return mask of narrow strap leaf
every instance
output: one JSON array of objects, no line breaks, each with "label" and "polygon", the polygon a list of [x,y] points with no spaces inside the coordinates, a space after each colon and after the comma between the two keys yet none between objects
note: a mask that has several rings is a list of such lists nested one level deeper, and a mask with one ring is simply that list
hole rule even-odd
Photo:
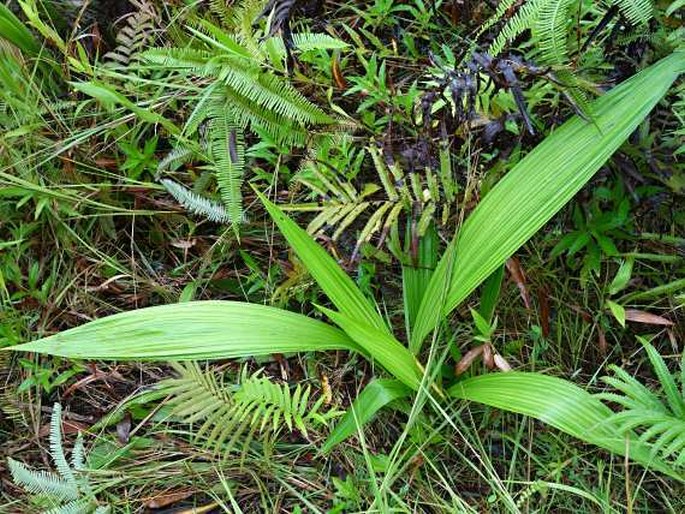
[{"label": "narrow strap leaf", "polygon": [[341,313],[348,317],[362,322],[373,327],[387,335],[391,334],[384,320],[351,279],[325,250],[313,240],[311,236],[291,220],[274,204],[261,194],[257,193],[276,224],[302,262],[324,292]]},{"label": "narrow strap leaf", "polygon": [[371,357],[396,378],[414,390],[418,389],[421,381],[422,373],[421,367],[412,353],[391,335],[380,331],[355,319],[322,307],[317,307],[323,312],[360,346]]}]

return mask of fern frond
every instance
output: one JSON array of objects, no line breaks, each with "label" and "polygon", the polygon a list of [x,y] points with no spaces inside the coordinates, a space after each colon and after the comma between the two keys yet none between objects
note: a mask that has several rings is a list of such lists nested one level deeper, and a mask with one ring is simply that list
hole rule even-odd
[{"label": "fern frond", "polygon": [[647,24],[653,15],[653,4],[652,0],[613,0],[613,4],[617,6],[624,17],[628,19],[633,25],[642,25]]},{"label": "fern frond", "polygon": [[[357,242],[352,255],[356,256],[363,245],[380,233],[387,234],[389,230],[397,227],[403,214],[412,216],[418,214],[416,221],[417,236],[422,237],[438,213],[446,221],[455,202],[458,187],[454,181],[447,149],[441,152],[441,166],[438,173],[428,168],[422,173],[405,173],[396,162],[390,166],[376,145],[371,145],[354,159],[359,166],[365,155],[370,155],[378,178],[377,182],[364,184],[359,187],[347,180],[338,170],[350,165],[336,162],[336,146],[321,146],[319,154],[309,156],[294,179],[308,188],[323,201],[316,205],[306,204],[290,208],[319,212],[308,225],[307,230],[310,234],[319,234],[323,231],[332,231],[332,240],[337,240],[353,226],[360,227],[357,233]],[[442,206],[442,212],[438,212],[438,205]]]},{"label": "fern frond", "polygon": [[497,3],[497,7],[495,11],[491,17],[483,23],[476,34],[476,38],[478,38],[503,19],[508,10],[510,10],[518,0],[502,0]]},{"label": "fern frond", "polygon": [[541,63],[554,64],[562,64],[568,61],[568,46],[567,44],[569,19],[569,8],[574,0],[557,0],[555,1],[543,2],[537,14],[537,17],[533,24],[533,34],[537,36],[539,60]]},{"label": "fern frond", "polygon": [[41,494],[46,495],[58,501],[68,501],[77,499],[79,494],[78,489],[74,484],[68,482],[56,474],[43,471],[32,470],[22,463],[8,457],[8,465],[13,479],[15,483],[23,488],[28,492],[35,495]]},{"label": "fern frond", "polygon": [[203,440],[205,445],[219,451],[231,451],[241,438],[244,444],[253,438],[256,433],[268,433],[274,435],[280,431],[283,424],[291,431],[296,428],[306,435],[310,426],[326,424],[333,416],[339,415],[337,411],[321,412],[322,400],[309,407],[310,387],[298,386],[293,393],[287,384],[276,384],[258,372],[250,376],[244,368],[241,374],[239,386],[235,387],[225,386],[215,372],[201,369],[196,362],[173,365],[179,376],[161,383],[160,388],[171,396],[170,403],[174,414],[189,423],[202,423],[195,433],[197,438]]},{"label": "fern frond", "polygon": [[489,47],[488,52],[491,56],[495,57],[500,54],[508,43],[520,35],[526,30],[530,29],[539,17],[542,10],[551,3],[555,3],[555,0],[529,0],[522,4],[518,10],[504,25],[495,39]]},{"label": "fern frond", "polygon": [[258,71],[234,67],[224,69],[218,78],[228,87],[240,95],[249,99],[266,110],[303,125],[310,124],[330,124],[335,121],[321,109],[308,100],[287,81],[267,71]]},{"label": "fern frond", "polygon": [[44,512],[43,514],[91,514],[93,510],[93,502],[87,499],[77,499],[79,500],[74,500],[60,506],[55,507]]},{"label": "fern frond", "polygon": [[157,16],[153,5],[145,0],[129,0],[138,9],[126,17],[126,25],[117,32],[116,40],[117,46],[111,51],[105,54],[104,59],[115,67],[120,66],[125,66],[139,58],[139,54],[149,45],[153,38]]},{"label": "fern frond", "polygon": [[79,432],[75,443],[72,452],[71,456],[72,466],[75,471],[80,471],[84,469],[85,461],[85,449],[83,436],[81,432]]},{"label": "fern frond", "polygon": [[23,464],[8,458],[9,468],[14,482],[31,494],[46,496],[57,503],[68,502],[45,512],[53,514],[66,514],[91,513],[96,503],[95,496],[86,476],[80,473],[84,468],[85,452],[82,434],[79,432],[72,454],[73,470],[69,465],[64,453],[61,428],[61,405],[57,402],[53,408],[50,427],[50,452],[59,474],[32,470]]},{"label": "fern frond", "polygon": [[230,219],[235,223],[242,219],[243,212],[242,207],[242,195],[241,188],[243,180],[245,161],[245,147],[242,129],[233,123],[227,109],[222,109],[210,123],[208,136],[209,144],[209,152],[213,162],[214,171],[223,203]]},{"label": "fern frond", "polygon": [[604,381],[624,394],[605,393],[597,396],[606,401],[612,401],[624,406],[623,410],[614,414],[609,420],[622,431],[638,430],[640,440],[651,445],[653,454],[671,462],[675,466],[685,465],[685,413],[683,409],[684,401],[675,378],[669,371],[662,357],[650,343],[643,338],[638,338],[646,350],[653,368],[661,386],[661,390],[666,398],[665,403],[660,396],[650,390],[627,372],[615,366],[610,367],[615,377],[603,377]]},{"label": "fern frond", "polygon": [[685,401],[679,390],[674,377],[669,371],[663,358],[649,341],[642,337],[637,337],[644,347],[647,353],[653,369],[665,394],[670,409],[678,418],[685,419]]},{"label": "fern frond", "polygon": [[238,126],[251,128],[255,130],[262,128],[276,141],[281,145],[303,146],[310,137],[310,133],[306,128],[292,123],[287,119],[272,112],[262,109],[249,98],[239,94],[227,87],[225,94],[227,101],[227,107],[231,113],[232,118]]},{"label": "fern frond", "polygon": [[157,177],[166,171],[174,171],[181,165],[189,161],[196,154],[193,150],[184,146],[178,146],[173,149],[164,157],[159,161],[156,172]]},{"label": "fern frond", "polygon": [[62,435],[61,426],[62,422],[61,415],[61,405],[58,403],[54,403],[50,426],[50,452],[58,472],[61,477],[68,483],[78,490],[78,485],[72,470],[67,461],[64,451],[62,440]]},{"label": "fern frond", "polygon": [[259,431],[263,431],[270,427],[273,433],[279,431],[282,419],[291,432],[294,426],[307,435],[307,425],[318,424],[325,424],[332,414],[319,412],[322,402],[317,402],[312,407],[308,407],[308,402],[311,391],[310,385],[303,388],[299,384],[293,394],[287,384],[277,384],[266,377],[260,376],[260,371],[248,377],[244,369],[240,387],[235,393],[234,398],[237,410],[244,417],[252,415],[250,424],[254,427],[259,426]]},{"label": "fern frond", "polygon": [[199,195],[174,181],[167,179],[162,179],[161,182],[166,189],[184,208],[193,213],[205,217],[210,221],[217,223],[229,223],[231,219],[228,213],[223,206]]},{"label": "fern frond", "polygon": [[210,12],[214,14],[219,17],[222,22],[227,25],[230,25],[233,15],[233,5],[229,6],[226,0],[209,0],[209,6]]}]

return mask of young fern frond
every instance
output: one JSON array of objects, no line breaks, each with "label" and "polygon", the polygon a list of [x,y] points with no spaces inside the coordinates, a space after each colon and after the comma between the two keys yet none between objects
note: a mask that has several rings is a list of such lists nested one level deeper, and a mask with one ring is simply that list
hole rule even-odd
[{"label": "young fern frond", "polygon": [[202,216],[215,223],[230,223],[231,219],[227,211],[221,204],[212,201],[197,194],[178,183],[168,179],[162,179],[161,182],[169,193],[185,208],[192,213]]},{"label": "young fern frond", "polygon": [[115,67],[127,66],[131,62],[138,60],[140,54],[152,41],[156,23],[157,16],[153,4],[143,0],[130,0],[130,3],[138,9],[127,17],[125,26],[118,31],[116,38],[117,46],[111,51],[105,54],[104,58],[108,65]]},{"label": "young fern frond", "polygon": [[[43,514],[89,514],[93,513],[93,502],[87,499],[77,499],[56,507],[44,512]],[[95,511],[96,513],[98,509],[106,508],[104,507],[98,507]],[[107,507],[104,512],[110,512]]]},{"label": "young fern frond", "polygon": [[61,405],[56,403],[53,408],[50,426],[50,453],[59,474],[33,470],[21,463],[10,458],[8,460],[9,468],[14,482],[25,489],[29,494],[44,496],[56,503],[61,504],[43,513],[45,514],[90,514],[94,512],[109,512],[108,507],[98,506],[95,496],[86,476],[81,474],[84,470],[85,453],[82,435],[78,435],[71,457],[72,467],[67,461],[63,448],[61,426]]},{"label": "young fern frond", "polygon": [[33,495],[45,495],[50,497],[57,501],[69,501],[79,498],[79,493],[78,488],[73,484],[69,483],[58,475],[49,472],[32,470],[22,463],[11,458],[8,458],[8,464],[14,483]]},{"label": "young fern frond", "polygon": [[58,403],[54,403],[50,426],[50,452],[58,472],[61,477],[78,491],[78,484],[71,468],[65,456],[62,442],[61,423],[61,405]]},{"label": "young fern frond", "polygon": [[[625,371],[615,366],[610,367],[614,377],[603,377],[604,381],[623,394],[605,393],[598,395],[601,399],[619,404],[624,408],[612,416],[609,421],[624,431],[638,430],[640,440],[651,444],[653,454],[671,462],[676,468],[685,465],[685,392],[682,383],[678,386],[676,379],[669,371],[664,360],[654,347],[646,339],[638,338],[645,348],[651,364],[660,385],[662,395],[655,393]],[[679,380],[683,383],[683,372],[685,372],[685,361],[681,361]]]},{"label": "young fern frond", "polygon": [[199,427],[195,432],[195,437],[204,441],[205,446],[213,448],[217,452],[230,452],[240,440],[244,447],[257,433],[276,435],[282,427],[281,419],[291,432],[296,428],[306,435],[312,426],[327,424],[328,420],[337,415],[337,411],[322,412],[322,399],[309,406],[311,388],[299,386],[292,392],[287,384],[278,384],[260,375],[260,371],[249,376],[244,368],[238,386],[226,386],[218,374],[208,369],[204,370],[196,363],[178,363],[173,366],[180,376],[162,382],[159,387],[171,396],[170,403],[173,414],[188,423],[198,423]]}]

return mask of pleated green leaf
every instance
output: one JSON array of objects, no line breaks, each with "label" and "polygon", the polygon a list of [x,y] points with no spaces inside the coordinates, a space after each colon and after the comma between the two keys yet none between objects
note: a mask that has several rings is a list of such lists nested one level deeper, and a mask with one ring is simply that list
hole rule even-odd
[{"label": "pleated green leaf", "polygon": [[27,54],[33,56],[39,52],[41,47],[31,32],[22,21],[17,18],[8,7],[0,3],[0,37],[5,39]]},{"label": "pleated green leaf", "polygon": [[322,447],[322,452],[326,453],[346,439],[356,434],[361,427],[372,420],[381,409],[396,400],[409,397],[413,391],[397,380],[391,379],[379,379],[369,383],[355,399],[350,408],[337,424]]},{"label": "pleated green leaf", "polygon": [[665,463],[652,455],[650,447],[639,439],[634,433],[624,434],[611,419],[613,412],[598,399],[586,391],[566,380],[537,373],[509,372],[487,374],[462,381],[450,388],[449,395],[453,397],[481,403],[504,410],[530,416],[583,441],[608,450],[618,455],[626,455],[627,451],[630,458],[646,467],[657,470],[684,482],[684,478]]},{"label": "pleated green leaf", "polygon": [[306,268],[330,300],[343,315],[371,326],[389,335],[391,333],[383,319],[371,303],[362,293],[352,280],[323,248],[315,242],[309,234],[290,219],[274,204],[258,193],[260,198],[279,229]]},{"label": "pleated green leaf", "polygon": [[411,352],[391,335],[366,324],[362,321],[322,307],[317,307],[323,312],[363,349],[367,356],[371,357],[396,378],[414,390],[418,389],[421,381],[422,373],[419,363]]},{"label": "pleated green leaf", "polygon": [[[445,257],[441,260],[424,297],[411,339],[411,347],[417,349],[438,323],[559,211],[582,187],[628,137],[662,97],[685,66],[685,52],[679,51],[654,64],[593,102],[594,123],[589,123],[576,116],[558,128],[521,161],[491,190],[466,221],[452,245],[456,247],[456,256],[451,270]],[[445,287],[449,287],[444,307],[440,308],[437,304]]]},{"label": "pleated green leaf", "polygon": [[39,340],[11,347],[10,350],[42,353],[72,358],[114,360],[182,360],[223,359],[282,353],[339,349],[359,351],[359,347],[341,331],[324,323],[296,313],[262,305],[228,301],[197,301],[145,308],[109,316]]}]

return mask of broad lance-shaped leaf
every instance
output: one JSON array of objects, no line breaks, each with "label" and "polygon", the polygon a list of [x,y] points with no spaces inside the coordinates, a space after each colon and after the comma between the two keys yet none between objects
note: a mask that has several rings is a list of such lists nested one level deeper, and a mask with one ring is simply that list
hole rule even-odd
[{"label": "broad lance-shaped leaf", "polygon": [[337,424],[322,447],[322,452],[326,453],[346,439],[358,433],[364,425],[373,419],[378,411],[394,401],[408,397],[412,394],[412,390],[397,380],[391,379],[381,379],[370,382],[356,398],[346,413]]},{"label": "broad lance-shaped leaf", "polygon": [[309,234],[290,219],[274,204],[261,194],[257,193],[276,224],[306,268],[330,300],[343,315],[371,326],[389,335],[391,334],[384,320],[352,280],[323,248],[315,242]]},{"label": "broad lance-shaped leaf", "polygon": [[221,359],[294,352],[342,349],[361,351],[360,347],[338,329],[300,314],[262,305],[228,301],[197,301],[145,308],[105,317],[42,339],[8,348],[12,350],[42,353],[73,358],[119,360],[182,360]]},{"label": "broad lance-shaped leaf", "polygon": [[[679,51],[649,67],[592,103],[594,123],[589,123],[576,116],[558,128],[512,169],[485,197],[466,221],[452,245],[456,245],[456,254],[452,270],[448,269],[447,260],[443,258],[437,268],[422,302],[419,315],[411,337],[411,348],[417,352],[426,337],[438,324],[449,313],[563,207],[610,157],[644,119],[685,67],[685,52]],[[445,287],[449,287],[444,307],[440,309],[438,304]]]},{"label": "broad lance-shaped leaf", "polygon": [[646,467],[659,471],[685,482],[684,477],[677,473],[663,461],[653,456],[650,447],[639,439],[634,433],[623,434],[612,420],[613,412],[599,400],[586,391],[566,380],[537,373],[509,372],[507,373],[492,373],[468,379],[458,383],[449,389],[449,395],[453,397],[481,403],[507,411],[528,415],[581,440],[606,449],[618,455],[624,455],[628,452],[630,458]]}]

